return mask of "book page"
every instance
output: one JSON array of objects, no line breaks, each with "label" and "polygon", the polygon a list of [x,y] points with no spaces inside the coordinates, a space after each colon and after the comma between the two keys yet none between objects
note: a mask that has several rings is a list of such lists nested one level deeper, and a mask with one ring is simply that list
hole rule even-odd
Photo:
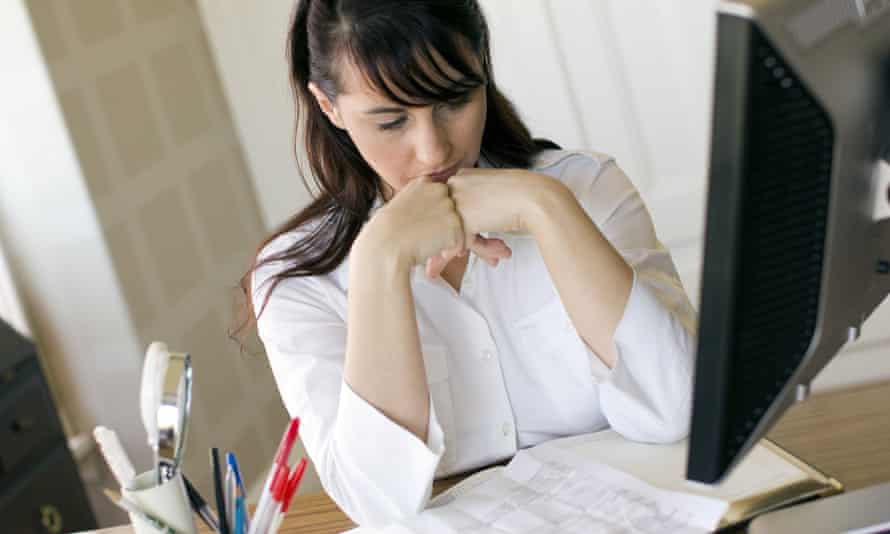
[{"label": "book page", "polygon": [[445,533],[456,532],[472,534],[625,533],[638,534],[672,532],[694,534],[709,532],[716,527],[727,508],[726,503],[714,499],[659,490],[633,477],[604,465],[589,461],[564,450],[539,448],[520,450],[505,468],[493,471],[474,486],[468,486],[449,499],[440,500],[440,505],[426,510],[419,515],[381,529],[360,528],[349,532],[357,534],[390,533]]},{"label": "book page", "polygon": [[686,481],[686,469],[688,441],[665,445],[647,444],[629,441],[612,429],[545,442],[537,447],[542,448],[556,447],[568,450],[591,460],[601,462],[665,490],[684,492],[721,499],[730,503],[740,499],[810,478],[807,473],[761,444],[756,445],[722,483],[715,485],[707,485]]}]

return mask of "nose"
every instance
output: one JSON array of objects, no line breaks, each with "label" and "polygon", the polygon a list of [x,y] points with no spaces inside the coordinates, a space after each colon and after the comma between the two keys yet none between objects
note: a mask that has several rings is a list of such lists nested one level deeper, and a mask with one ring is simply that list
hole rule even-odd
[{"label": "nose", "polygon": [[425,169],[430,171],[441,170],[440,167],[449,163],[452,147],[446,127],[433,117],[428,116],[423,120],[419,121],[415,143],[415,156]]}]

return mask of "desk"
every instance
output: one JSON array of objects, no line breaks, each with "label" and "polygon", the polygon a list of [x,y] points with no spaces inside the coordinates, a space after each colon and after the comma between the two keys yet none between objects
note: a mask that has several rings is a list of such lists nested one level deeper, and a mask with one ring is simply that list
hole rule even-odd
[{"label": "desk", "polygon": [[[848,491],[890,480],[890,381],[852,390],[836,392],[814,397],[801,404],[792,406],[769,434],[770,438],[800,458],[844,483]],[[280,534],[316,534],[339,533],[355,526],[324,493],[318,493],[296,497],[290,512],[281,527]],[[434,482],[433,495],[437,494],[458,482],[463,477],[453,477]],[[128,528],[102,530],[100,534],[131,534]],[[201,534],[207,534],[210,530],[201,530]]]}]

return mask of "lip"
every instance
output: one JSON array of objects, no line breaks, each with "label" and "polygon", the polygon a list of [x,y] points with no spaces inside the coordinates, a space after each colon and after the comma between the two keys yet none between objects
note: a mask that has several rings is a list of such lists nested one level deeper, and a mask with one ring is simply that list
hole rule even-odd
[{"label": "lip", "polygon": [[429,174],[432,180],[439,182],[443,182],[455,174],[459,170],[458,164],[456,164],[444,170]]}]

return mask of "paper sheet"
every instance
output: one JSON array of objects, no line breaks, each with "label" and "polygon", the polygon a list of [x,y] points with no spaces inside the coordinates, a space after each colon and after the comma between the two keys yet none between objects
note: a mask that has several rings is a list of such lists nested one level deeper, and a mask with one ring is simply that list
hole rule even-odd
[{"label": "paper sheet", "polygon": [[507,466],[456,496],[437,500],[438,506],[426,510],[419,515],[381,529],[358,528],[348,531],[353,534],[455,533],[480,534],[630,533],[639,534],[672,532],[693,534],[712,531],[728,508],[726,503],[715,499],[660,490],[633,477],[602,464],[590,461],[569,451],[556,448],[533,448],[519,451]]},{"label": "paper sheet", "polygon": [[724,481],[716,485],[705,485],[686,480],[686,466],[688,454],[688,440],[670,444],[649,444],[630,441],[611,429],[588,434],[584,434],[545,442],[536,446],[542,448],[556,447],[565,449],[591,460],[612,466],[623,472],[636,477],[660,489],[701,495],[731,502],[809,478],[806,473],[762,444],[757,445],[751,449],[736,468],[731,471]]}]

